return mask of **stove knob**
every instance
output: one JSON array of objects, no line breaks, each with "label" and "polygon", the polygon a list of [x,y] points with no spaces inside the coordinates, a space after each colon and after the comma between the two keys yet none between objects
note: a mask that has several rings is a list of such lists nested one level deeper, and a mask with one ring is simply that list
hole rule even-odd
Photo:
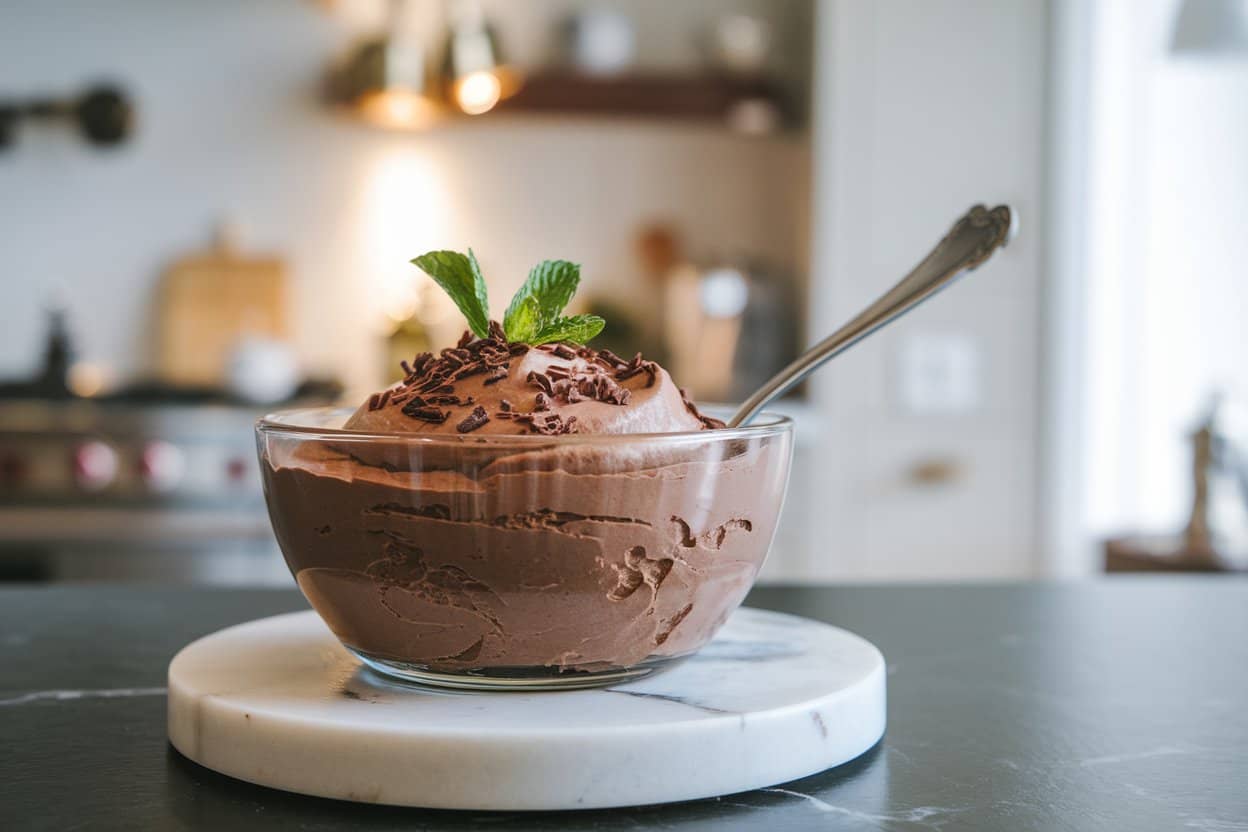
[{"label": "stove knob", "polygon": [[115,479],[118,465],[116,452],[105,443],[97,440],[82,442],[74,449],[71,460],[74,479],[79,488],[86,491],[98,491],[104,489]]},{"label": "stove knob", "polygon": [[228,480],[236,485],[245,482],[249,477],[249,467],[247,461],[240,457],[233,457],[227,461],[226,468],[226,475]]},{"label": "stove knob", "polygon": [[26,463],[16,450],[6,450],[0,453],[0,486],[9,487],[16,487],[21,485],[26,478],[28,472]]},{"label": "stove knob", "polygon": [[185,472],[185,458],[183,452],[176,446],[166,441],[156,440],[145,444],[141,450],[137,467],[139,476],[150,490],[157,492],[167,492],[175,488],[181,481]]}]

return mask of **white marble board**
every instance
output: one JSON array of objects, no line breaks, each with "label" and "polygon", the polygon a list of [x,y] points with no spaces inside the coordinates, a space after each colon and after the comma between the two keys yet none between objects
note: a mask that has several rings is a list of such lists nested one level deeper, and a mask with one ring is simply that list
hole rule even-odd
[{"label": "white marble board", "polygon": [[808,776],[856,758],[880,740],[885,726],[885,665],[876,647],[848,631],[793,616],[745,608],[738,610],[711,644],[679,666],[639,681],[601,689],[537,693],[446,693],[393,683],[359,665],[312,612],[283,615],[231,627],[192,643],[178,654],[169,667],[169,738],[181,754],[215,771],[250,782],[309,795],[383,804],[482,810],[582,809],[671,802],[747,791]]}]

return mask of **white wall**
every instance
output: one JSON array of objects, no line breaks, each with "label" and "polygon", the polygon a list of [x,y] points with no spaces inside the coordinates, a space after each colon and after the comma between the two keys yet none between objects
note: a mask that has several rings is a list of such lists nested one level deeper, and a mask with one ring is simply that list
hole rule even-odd
[{"label": "white wall", "polygon": [[[828,333],[907,272],[973,202],[1010,203],[1022,216],[1021,236],[988,265],[908,318],[833,362],[811,385],[824,420],[818,470],[794,497],[790,515],[807,523],[805,569],[824,578],[939,579],[1029,576],[1038,572],[1035,552],[1038,463],[1039,347],[1046,102],[1047,4],[1033,0],[876,0],[824,0],[818,9],[814,144],[817,149],[813,208],[812,333]],[[965,335],[977,344],[982,362],[982,403],[969,412],[943,416],[908,413],[897,404],[897,359],[905,339],[921,333]],[[949,461],[958,472],[947,482],[922,486],[908,474],[913,465],[927,461]]]},{"label": "white wall", "polygon": [[[510,121],[455,126],[420,135],[391,134],[339,120],[317,102],[316,87],[331,56],[348,44],[354,21],[299,0],[266,3],[55,0],[0,9],[0,96],[76,90],[94,77],[119,79],[137,98],[140,126],[134,142],[115,152],[95,153],[59,129],[24,131],[17,149],[0,155],[0,290],[0,377],[27,372],[38,357],[43,305],[63,297],[85,358],[112,366],[124,378],[149,364],[148,304],[164,263],[206,242],[215,223],[226,217],[240,225],[245,246],[286,255],[293,272],[293,308],[297,342],[310,368],[340,373],[359,391],[372,388],[379,377],[377,324],[388,301],[412,283],[411,256],[432,247],[476,247],[500,298],[518,284],[531,263],[554,255],[582,261],[591,286],[610,294],[634,278],[633,234],[642,221],[665,217],[681,226],[695,255],[757,253],[799,272],[803,269],[808,146],[802,137],[755,142],[710,130],[617,124]],[[539,58],[547,43],[529,37],[548,21],[513,4],[494,4],[502,32],[524,57]],[[695,34],[680,16],[644,58],[677,64]],[[787,14],[802,4],[744,0],[730,5]]]}]

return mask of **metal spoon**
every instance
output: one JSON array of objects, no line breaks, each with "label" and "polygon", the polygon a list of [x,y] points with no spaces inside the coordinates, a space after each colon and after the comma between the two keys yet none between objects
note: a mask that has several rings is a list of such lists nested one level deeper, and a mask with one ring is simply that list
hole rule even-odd
[{"label": "metal spoon", "polygon": [[976,205],[954,224],[951,230],[907,276],[841,328],[800,356],[769,380],[742,405],[728,422],[729,427],[744,425],[754,418],[768,403],[785,392],[823,364],[898,317],[914,308],[967,272],[976,268],[1013,237],[1017,229],[1017,217],[1005,204],[988,210],[984,205]]}]

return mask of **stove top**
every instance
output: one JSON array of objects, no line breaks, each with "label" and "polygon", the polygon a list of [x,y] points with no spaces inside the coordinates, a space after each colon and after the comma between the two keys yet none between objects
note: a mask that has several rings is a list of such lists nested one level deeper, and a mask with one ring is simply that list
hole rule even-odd
[{"label": "stove top", "polygon": [[260,495],[252,430],[260,408],[224,405],[144,405],[111,401],[15,399],[0,402],[0,506],[28,504],[92,507],[162,505],[200,506],[256,502]]}]

